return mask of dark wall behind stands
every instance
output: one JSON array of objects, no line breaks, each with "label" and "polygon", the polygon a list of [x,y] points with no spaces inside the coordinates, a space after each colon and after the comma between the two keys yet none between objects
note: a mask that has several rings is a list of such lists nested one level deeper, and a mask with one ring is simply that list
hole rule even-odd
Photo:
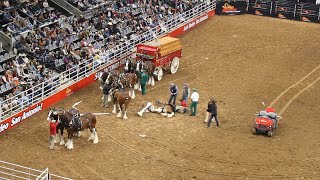
[{"label": "dark wall behind stands", "polygon": [[218,1],[217,3],[216,14],[221,15],[234,15],[247,13],[256,15],[265,16],[269,16],[283,19],[300,20],[298,21],[313,22],[320,23],[320,5],[316,5],[316,0],[249,0],[249,2],[242,0],[236,1]]}]

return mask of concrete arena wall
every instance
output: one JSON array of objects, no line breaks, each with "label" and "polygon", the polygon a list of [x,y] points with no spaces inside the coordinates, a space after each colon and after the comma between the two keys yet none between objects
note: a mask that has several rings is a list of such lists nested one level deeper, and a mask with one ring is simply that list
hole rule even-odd
[{"label": "concrete arena wall", "polygon": [[[102,68],[98,71],[79,81],[65,88],[41,101],[10,117],[6,119],[0,123],[0,134],[4,133],[20,124],[22,122],[28,119],[33,115],[49,107],[55,103],[60,101],[64,99],[70,95],[91,84],[97,80],[100,72],[107,68],[110,69],[115,69],[119,67],[124,64],[124,59],[128,56],[126,56],[114,62],[106,67]],[[167,34],[166,36],[176,37],[185,33],[197,26],[202,22],[206,20],[215,15],[215,11],[214,9],[194,19],[183,25],[178,27]]]}]

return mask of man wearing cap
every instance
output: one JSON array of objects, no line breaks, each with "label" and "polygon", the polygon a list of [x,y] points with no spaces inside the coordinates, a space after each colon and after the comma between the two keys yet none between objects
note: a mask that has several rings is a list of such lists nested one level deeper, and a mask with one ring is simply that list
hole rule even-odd
[{"label": "man wearing cap", "polygon": [[199,98],[199,93],[198,95],[197,89],[193,88],[193,93],[191,95],[191,100],[192,102],[190,106],[190,110],[191,112],[190,116],[194,116],[196,115],[196,111]]},{"label": "man wearing cap", "polygon": [[182,90],[182,99],[186,104],[187,102],[187,101],[190,95],[190,89],[187,83],[185,83]]},{"label": "man wearing cap", "polygon": [[142,72],[140,76],[140,83],[141,87],[142,95],[145,95],[146,93],[146,85],[148,81],[149,77],[147,73],[146,74],[145,70],[142,70]]},{"label": "man wearing cap", "polygon": [[50,129],[49,138],[49,147],[51,150],[54,149],[54,141],[56,134],[56,128],[57,126],[60,122],[59,116],[58,115],[58,119],[57,121],[53,119],[51,120],[49,125]]},{"label": "man wearing cap", "polygon": [[172,103],[175,107],[176,103],[176,98],[178,94],[178,86],[173,83],[170,83],[169,92],[170,90],[170,97],[168,103],[169,104],[171,104],[172,99],[173,101],[173,103]]}]

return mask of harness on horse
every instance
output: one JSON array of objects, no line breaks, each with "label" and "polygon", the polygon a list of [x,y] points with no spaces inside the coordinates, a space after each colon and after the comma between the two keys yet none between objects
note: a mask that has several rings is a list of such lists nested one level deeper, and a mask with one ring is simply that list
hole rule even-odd
[{"label": "harness on horse", "polygon": [[115,100],[115,93],[120,90],[116,88],[113,88],[110,90],[112,99]]},{"label": "harness on horse", "polygon": [[163,111],[165,107],[165,105],[169,105],[172,109],[174,114],[176,111],[176,109],[174,105],[172,104],[165,104],[162,108],[161,114],[162,113],[164,113],[164,111]]},{"label": "harness on horse", "polygon": [[78,112],[74,113],[73,112],[69,110],[68,112],[71,114],[72,114],[72,118],[69,124],[67,125],[72,126],[78,131],[80,131],[82,127],[82,122],[80,120],[80,114]]}]

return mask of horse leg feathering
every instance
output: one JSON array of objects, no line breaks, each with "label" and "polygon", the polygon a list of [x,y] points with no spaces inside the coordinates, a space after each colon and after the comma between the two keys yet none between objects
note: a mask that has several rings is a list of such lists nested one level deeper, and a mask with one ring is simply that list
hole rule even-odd
[{"label": "horse leg feathering", "polygon": [[67,143],[65,143],[65,147],[68,147],[70,143],[70,139],[68,137]]},{"label": "horse leg feathering", "polygon": [[172,113],[167,113],[167,118],[170,118],[174,116],[174,112],[170,112]]},{"label": "horse leg feathering", "polygon": [[124,113],[123,119],[126,120],[128,119],[126,113],[127,115],[127,110],[125,110]]},{"label": "horse leg feathering", "polygon": [[154,77],[152,74],[150,78],[151,78],[151,86],[155,86],[155,82]]},{"label": "horse leg feathering", "polygon": [[94,138],[94,132],[92,131],[89,138],[88,137],[88,141],[91,141],[92,140],[93,142]]},{"label": "horse leg feathering", "polygon": [[97,132],[95,128],[93,128],[93,134],[94,136],[93,140],[93,144],[97,144],[98,142],[98,136]]},{"label": "horse leg feathering", "polygon": [[73,145],[73,139],[71,139],[69,144],[67,148],[68,149],[70,150],[74,148]]},{"label": "horse leg feathering", "polygon": [[61,136],[61,140],[59,144],[60,146],[61,144],[61,146],[65,144],[63,137],[64,136]]},{"label": "horse leg feathering", "polygon": [[119,113],[118,112],[117,116],[119,119],[122,115],[122,109],[120,103],[118,103]]},{"label": "horse leg feathering", "polygon": [[151,80],[152,82],[151,77],[153,76],[150,76],[147,83],[149,85],[151,85]]},{"label": "horse leg feathering", "polygon": [[131,99],[135,99],[135,92],[133,88],[131,88],[132,94],[131,95]]},{"label": "horse leg feathering", "polygon": [[114,103],[114,108],[112,112],[114,114],[116,114],[116,103]]}]

